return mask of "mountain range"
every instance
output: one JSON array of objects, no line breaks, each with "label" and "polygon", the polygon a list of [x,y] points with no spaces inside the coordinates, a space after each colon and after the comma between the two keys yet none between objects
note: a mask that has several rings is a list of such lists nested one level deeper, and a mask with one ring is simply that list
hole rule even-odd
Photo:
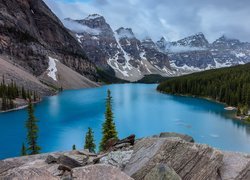
[{"label": "mountain range", "polygon": [[77,23],[82,26],[83,31],[72,31],[86,53],[90,60],[103,70],[108,70],[112,69],[117,77],[123,79],[130,81],[135,81],[149,74],[158,74],[164,76],[177,76],[194,72],[217,68],[223,67],[227,67],[250,62],[250,43],[240,41],[236,39],[232,39],[225,36],[220,37],[215,41],[210,44],[202,32],[174,42],[167,42],[163,36],[157,43],[148,37],[140,41],[134,34],[131,28],[126,28],[122,27],[116,30],[112,30],[110,26],[106,21],[104,17],[97,14],[93,14],[81,20],[64,19],[69,23]]},{"label": "mountain range", "polygon": [[155,42],[149,37],[142,39],[137,38],[132,29],[122,27],[116,30],[112,29],[103,16],[97,14],[93,14],[81,20],[65,19],[61,22],[42,0],[25,0],[21,1],[11,0],[0,0],[0,80],[4,74],[6,82],[16,81],[18,86],[23,86],[28,89],[40,92],[43,95],[51,94],[54,90],[59,88],[70,89],[86,87],[95,87],[99,85],[95,82],[120,82],[119,79],[127,81],[136,81],[147,75],[156,74],[165,77],[170,77],[215,68],[225,67],[250,62],[250,43],[228,38],[223,36],[212,43],[209,43],[203,34],[199,33],[175,42],[169,42],[162,38],[159,41]]}]

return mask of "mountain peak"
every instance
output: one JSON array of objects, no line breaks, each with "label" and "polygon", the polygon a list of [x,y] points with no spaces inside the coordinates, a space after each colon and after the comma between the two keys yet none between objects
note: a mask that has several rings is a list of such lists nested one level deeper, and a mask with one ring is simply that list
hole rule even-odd
[{"label": "mountain peak", "polygon": [[209,43],[205,37],[203,33],[199,32],[200,33],[197,33],[193,35],[187,37],[176,42],[179,45],[183,46],[198,47],[208,47]]},{"label": "mountain peak", "polygon": [[135,38],[134,34],[131,28],[127,28],[121,27],[120,28],[116,30],[116,32],[120,39],[121,38]]},{"label": "mountain peak", "polygon": [[104,19],[104,17],[98,14],[90,14],[89,16],[84,19],[87,20],[91,20],[100,19]]}]

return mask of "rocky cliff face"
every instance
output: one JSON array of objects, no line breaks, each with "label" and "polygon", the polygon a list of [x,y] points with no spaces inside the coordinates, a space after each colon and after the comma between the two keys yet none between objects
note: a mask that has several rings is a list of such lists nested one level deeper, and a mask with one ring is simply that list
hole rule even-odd
[{"label": "rocky cliff face", "polygon": [[80,74],[90,78],[95,79],[96,73],[95,65],[89,61],[78,43],[72,35],[68,31],[54,14],[50,10],[42,0],[0,0],[0,51],[2,55],[7,56],[6,59],[12,63],[16,63],[35,76],[40,76],[49,68],[49,56],[57,57],[59,61]]},{"label": "rocky cliff face", "polygon": [[82,25],[82,31],[72,29],[70,30],[74,31],[76,37],[81,44],[82,48],[86,50],[86,53],[90,60],[96,64],[99,68],[106,71],[112,69],[117,77],[127,80],[131,81],[135,81],[141,78],[147,74],[164,74],[167,72],[171,72],[170,69],[169,60],[167,55],[157,50],[156,45],[155,44],[153,48],[146,45],[146,42],[142,42],[136,38],[131,28],[124,28],[122,27],[114,31],[102,16],[95,14],[93,14],[82,20],[76,20],[66,19],[66,21]]},{"label": "rocky cliff face", "polygon": [[205,145],[194,143],[192,137],[174,133],[161,133],[161,135],[137,140],[135,144],[131,141],[132,136],[120,141],[112,146],[108,152],[100,154],[95,154],[84,151],[78,151],[54,153],[8,159],[0,161],[0,179],[72,179],[94,180],[111,179],[118,179],[155,180],[160,180],[164,179],[177,180],[183,179],[192,180],[205,180],[209,179],[216,180],[248,180],[250,177],[250,156],[245,154],[220,151]]}]

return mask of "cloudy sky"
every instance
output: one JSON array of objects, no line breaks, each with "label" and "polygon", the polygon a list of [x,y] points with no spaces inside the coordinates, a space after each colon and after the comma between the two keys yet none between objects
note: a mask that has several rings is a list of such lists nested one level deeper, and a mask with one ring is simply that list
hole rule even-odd
[{"label": "cloudy sky", "polygon": [[73,19],[82,19],[91,14],[97,13],[104,16],[113,29],[115,30],[122,26],[132,28],[138,38],[144,38],[145,36],[149,36],[156,40],[157,40],[162,36],[169,40],[176,40],[202,31],[210,42],[214,40],[223,34],[229,37],[237,38],[243,41],[250,41],[250,0],[44,0],[57,16],[62,19],[69,17]]}]

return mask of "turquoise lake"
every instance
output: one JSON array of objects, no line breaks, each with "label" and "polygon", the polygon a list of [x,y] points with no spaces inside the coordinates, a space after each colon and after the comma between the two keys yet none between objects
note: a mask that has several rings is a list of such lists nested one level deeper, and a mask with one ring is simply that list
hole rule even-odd
[{"label": "turquoise lake", "polygon": [[[214,147],[225,150],[232,151],[246,152],[250,153],[250,125],[233,119],[233,112],[224,110],[224,105],[206,100],[197,98],[176,96],[162,94],[156,91],[157,85],[135,84],[117,84],[97,88],[65,91],[56,96],[48,97],[34,107],[36,116],[39,121],[39,144],[42,148],[42,152],[46,152],[71,150],[73,143],[79,149],[83,149],[84,137],[88,127],[92,128],[95,134],[95,142],[98,144],[101,138],[101,128],[104,120],[105,100],[108,88],[110,89],[113,97],[113,109],[117,130],[121,139],[134,133],[137,138],[158,134],[161,132],[175,132],[184,133],[193,136],[196,142],[208,144]],[[25,122],[27,118],[26,108],[22,110],[0,114],[0,159],[16,156],[20,154],[22,142],[25,142],[26,136]]]}]

